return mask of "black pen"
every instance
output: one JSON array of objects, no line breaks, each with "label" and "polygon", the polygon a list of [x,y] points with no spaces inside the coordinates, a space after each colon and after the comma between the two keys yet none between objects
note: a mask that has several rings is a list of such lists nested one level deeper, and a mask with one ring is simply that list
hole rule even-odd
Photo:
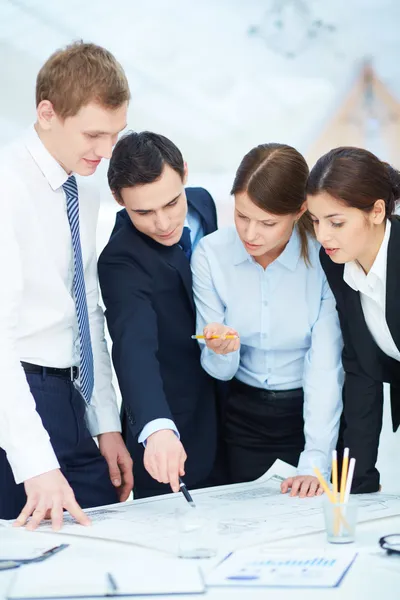
[{"label": "black pen", "polygon": [[195,508],[196,506],[185,484],[179,476],[180,490],[184,496],[187,501],[192,508]]},{"label": "black pen", "polygon": [[69,544],[62,544],[48,550],[37,556],[33,558],[17,559],[0,559],[0,571],[8,570],[17,568],[24,565],[29,564],[41,562],[47,559],[62,550],[69,547]]},{"label": "black pen", "polygon": [[107,589],[106,596],[115,596],[118,592],[118,586],[116,581],[113,575],[109,572],[106,573],[107,583]]},{"label": "black pen", "polygon": [[40,562],[45,560],[57,553],[69,547],[69,544],[64,543],[54,547],[44,552],[39,556],[35,558],[29,560],[29,562]]}]

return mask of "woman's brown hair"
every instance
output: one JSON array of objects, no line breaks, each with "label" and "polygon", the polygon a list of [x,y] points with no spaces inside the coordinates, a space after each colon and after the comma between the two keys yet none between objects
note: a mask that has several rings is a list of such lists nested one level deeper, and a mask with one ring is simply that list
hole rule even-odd
[{"label": "woman's brown hair", "polygon": [[[305,200],[305,192],[309,169],[303,156],[294,148],[285,144],[270,143],[259,145],[246,154],[242,160],[237,171],[231,192],[233,194],[245,192],[256,206],[272,214],[281,215],[294,214],[300,210]],[[309,265],[308,234],[314,235],[311,221],[308,214],[304,213],[297,223],[297,226],[301,241],[301,256]]]},{"label": "woman's brown hair", "polygon": [[395,203],[400,197],[400,172],[367,150],[354,147],[339,147],[332,150],[320,158],[312,169],[308,180],[307,191],[308,195],[315,195],[321,192],[325,192],[350,207],[357,208],[365,212],[370,212],[378,199],[384,199],[387,219],[394,211]]}]

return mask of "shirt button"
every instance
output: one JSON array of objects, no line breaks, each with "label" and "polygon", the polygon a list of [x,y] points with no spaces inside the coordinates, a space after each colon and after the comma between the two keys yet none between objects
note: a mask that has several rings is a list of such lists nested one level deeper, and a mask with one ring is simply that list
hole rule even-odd
[{"label": "shirt button", "polygon": [[267,338],[267,333],[262,333],[261,336],[264,340],[265,339]]},{"label": "shirt button", "polygon": [[268,301],[264,300],[263,303],[264,306],[268,306]]}]

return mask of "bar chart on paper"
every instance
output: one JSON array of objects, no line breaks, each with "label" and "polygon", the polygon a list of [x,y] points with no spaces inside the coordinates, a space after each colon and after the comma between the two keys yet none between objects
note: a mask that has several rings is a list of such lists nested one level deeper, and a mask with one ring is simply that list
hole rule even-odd
[{"label": "bar chart on paper", "polygon": [[338,586],[356,558],[356,553],[324,554],[301,551],[286,552],[272,551],[266,548],[265,552],[261,549],[237,551],[233,553],[213,570],[207,579],[207,585],[214,587],[333,587]]}]

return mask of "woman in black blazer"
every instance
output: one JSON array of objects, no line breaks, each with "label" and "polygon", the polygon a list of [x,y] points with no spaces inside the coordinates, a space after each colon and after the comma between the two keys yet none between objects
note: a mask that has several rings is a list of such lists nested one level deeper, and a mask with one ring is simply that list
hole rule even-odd
[{"label": "woman in black blazer", "polygon": [[356,493],[377,491],[379,487],[379,475],[376,464],[382,420],[383,402],[383,382],[390,382],[393,431],[398,429],[400,418],[400,219],[393,215],[396,200],[400,198],[400,173],[366,150],[350,147],[335,148],[319,159],[310,174],[307,193],[308,209],[314,224],[316,236],[322,245],[320,259],[336,301],[344,340],[343,363],[346,374],[344,388],[343,441],[357,461],[352,491]]}]

